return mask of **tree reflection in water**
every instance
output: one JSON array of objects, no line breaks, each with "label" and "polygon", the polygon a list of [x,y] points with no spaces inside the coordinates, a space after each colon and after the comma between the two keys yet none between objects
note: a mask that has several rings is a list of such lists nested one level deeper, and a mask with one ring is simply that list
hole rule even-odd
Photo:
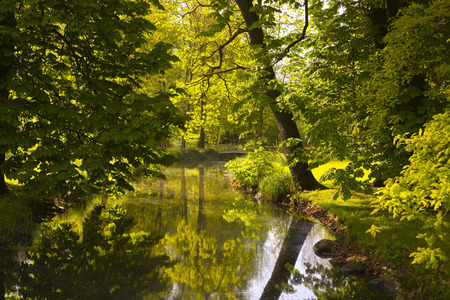
[{"label": "tree reflection in water", "polygon": [[126,211],[117,205],[105,210],[102,206],[96,206],[89,216],[85,218],[82,227],[82,235],[76,230],[74,224],[68,222],[47,226],[42,234],[28,251],[27,260],[22,264],[18,273],[17,284],[20,295],[27,299],[141,299],[143,294],[162,292],[168,288],[168,283],[160,279],[159,270],[162,266],[169,266],[168,256],[160,255],[155,255],[153,249],[160,239],[143,232],[135,233],[128,233],[133,224],[133,219],[128,217]]},{"label": "tree reflection in water", "polygon": [[175,288],[175,297],[182,299],[242,299],[240,292],[243,283],[248,279],[251,269],[251,262],[254,258],[255,254],[253,250],[253,245],[245,242],[239,238],[226,240],[223,244],[219,244],[216,238],[206,236],[205,231],[198,232],[190,227],[184,221],[179,224],[176,234],[167,235],[164,241],[171,256],[176,261],[174,265],[165,269],[166,274],[174,281],[178,283]]},{"label": "tree reflection in water", "polygon": [[306,268],[304,274],[292,268],[291,270],[293,275],[289,285],[284,286],[284,291],[288,293],[293,290],[293,285],[303,284],[305,286],[311,289],[318,298],[325,300],[331,299],[335,300],[340,299],[345,300],[350,299],[379,300],[388,299],[373,289],[367,284],[369,278],[355,277],[356,276],[350,277],[342,273],[339,268],[329,268],[322,265],[318,265],[314,267],[308,264],[305,264]]}]

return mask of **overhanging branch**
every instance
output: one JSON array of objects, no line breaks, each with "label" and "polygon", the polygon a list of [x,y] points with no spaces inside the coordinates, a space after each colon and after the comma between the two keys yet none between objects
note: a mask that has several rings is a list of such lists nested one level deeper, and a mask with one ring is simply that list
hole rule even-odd
[{"label": "overhanging branch", "polygon": [[306,36],[306,32],[309,25],[309,17],[308,4],[308,0],[305,0],[304,5],[305,25],[304,23],[303,29],[301,35],[284,49],[283,53],[280,58],[277,59],[275,63],[279,62],[280,60],[288,54],[292,47],[293,47],[303,40],[304,40]]}]

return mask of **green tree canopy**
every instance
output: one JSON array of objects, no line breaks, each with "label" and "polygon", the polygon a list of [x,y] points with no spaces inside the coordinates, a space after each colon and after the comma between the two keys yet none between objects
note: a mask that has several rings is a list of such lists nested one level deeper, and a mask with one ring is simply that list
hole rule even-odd
[{"label": "green tree canopy", "polygon": [[[137,93],[142,77],[164,72],[175,59],[169,52],[170,46],[162,42],[153,45],[151,49],[144,47],[156,28],[146,17],[152,12],[148,1],[111,0],[101,2],[83,1],[2,1],[0,5],[0,51],[2,66],[0,77],[0,152],[7,155],[7,159],[1,166],[2,173],[24,185],[29,194],[58,198],[78,198],[97,191],[122,191],[133,188],[128,184],[134,168],[142,167],[152,174],[160,174],[155,164],[169,163],[169,159],[158,147],[169,136],[172,125],[180,125],[182,121],[170,100],[171,94],[166,91],[149,94]],[[152,1],[154,7],[159,6],[158,1]]]}]

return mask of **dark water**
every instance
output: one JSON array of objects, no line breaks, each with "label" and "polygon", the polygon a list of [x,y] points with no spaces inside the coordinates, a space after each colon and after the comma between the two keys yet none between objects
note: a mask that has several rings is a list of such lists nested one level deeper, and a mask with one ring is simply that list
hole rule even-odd
[{"label": "dark water", "polygon": [[6,298],[13,299],[21,295],[26,299],[375,299],[382,299],[366,288],[364,282],[351,280],[330,267],[328,261],[318,258],[313,252],[312,247],[318,240],[332,237],[329,231],[321,225],[293,217],[280,208],[256,204],[250,199],[240,196],[231,189],[222,164],[210,166],[179,167],[166,170],[167,180],[142,181],[137,184],[135,193],[118,199],[110,199],[97,206],[91,207],[85,212],[74,209],[70,215],[57,217],[43,228],[33,247],[20,254],[20,263],[15,263],[9,272],[5,272]]}]

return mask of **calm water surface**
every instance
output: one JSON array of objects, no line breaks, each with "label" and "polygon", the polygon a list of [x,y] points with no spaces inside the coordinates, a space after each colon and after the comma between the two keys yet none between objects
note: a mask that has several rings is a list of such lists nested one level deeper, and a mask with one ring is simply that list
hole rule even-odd
[{"label": "calm water surface", "polygon": [[43,233],[44,238],[38,238],[33,249],[21,259],[22,264],[10,279],[6,280],[7,298],[13,299],[21,295],[38,299],[369,299],[381,299],[365,288],[365,284],[358,281],[352,281],[329,267],[328,261],[318,258],[311,249],[319,239],[334,238],[324,226],[291,216],[282,209],[266,205],[258,205],[250,199],[240,196],[231,189],[223,164],[215,164],[211,166],[175,167],[165,170],[167,180],[142,181],[137,184],[135,193],[117,200],[123,208],[96,207],[91,213],[70,221],[67,217],[54,221]]}]

